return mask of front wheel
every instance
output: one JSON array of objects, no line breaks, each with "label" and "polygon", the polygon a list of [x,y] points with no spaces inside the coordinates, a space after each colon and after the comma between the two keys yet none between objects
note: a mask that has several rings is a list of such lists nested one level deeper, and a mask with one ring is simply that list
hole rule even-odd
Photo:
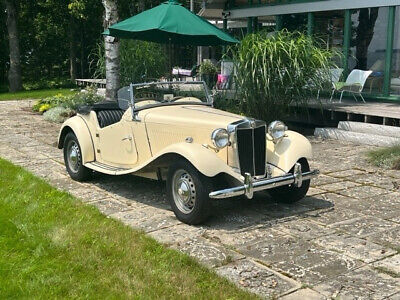
[{"label": "front wheel", "polygon": [[182,160],[169,167],[167,179],[167,194],[172,209],[179,220],[184,223],[192,225],[202,223],[209,216],[210,206],[209,192],[211,191],[210,179],[202,174],[187,161]]},{"label": "front wheel", "polygon": [[[307,181],[303,181],[302,186],[298,187],[294,184],[289,185],[287,186],[283,186],[269,190],[270,195],[276,200],[288,203],[293,203],[303,199],[306,195],[309,189],[310,184],[310,180],[305,180]],[[307,159],[303,158],[298,161],[301,165],[301,169],[303,173],[310,171],[309,163],[308,163]],[[294,173],[294,166],[290,171],[290,173]]]},{"label": "front wheel", "polygon": [[77,138],[74,133],[71,132],[66,135],[64,142],[64,160],[67,171],[72,179],[78,181],[85,181],[91,178],[92,174],[92,171],[83,165],[82,158],[82,154],[80,146]]}]

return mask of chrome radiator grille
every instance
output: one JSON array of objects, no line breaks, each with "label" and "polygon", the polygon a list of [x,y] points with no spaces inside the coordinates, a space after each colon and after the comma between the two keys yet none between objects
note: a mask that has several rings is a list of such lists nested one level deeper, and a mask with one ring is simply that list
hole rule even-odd
[{"label": "chrome radiator grille", "polygon": [[266,125],[264,122],[256,120],[247,119],[242,121],[235,126],[236,146],[237,156],[239,163],[240,172],[243,176],[246,172],[254,176],[264,176],[266,172]]}]

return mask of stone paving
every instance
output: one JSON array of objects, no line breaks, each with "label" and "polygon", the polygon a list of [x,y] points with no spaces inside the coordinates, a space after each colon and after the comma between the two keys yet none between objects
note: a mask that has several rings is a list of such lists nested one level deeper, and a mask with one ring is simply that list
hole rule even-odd
[{"label": "stone paving", "polygon": [[213,215],[204,226],[189,226],[176,220],[167,203],[164,184],[128,175],[119,177],[97,175],[88,183],[74,182],[68,177],[64,167],[62,151],[54,147],[60,125],[49,123],[30,111],[31,101],[9,101],[0,103],[0,157],[7,159],[43,178],[58,188],[66,190],[83,201],[98,208],[104,214],[145,232],[167,246],[187,253],[242,287],[267,298],[302,299],[400,299],[400,172],[380,170],[368,164],[364,159],[363,153],[372,147],[354,145],[336,141],[312,140],[315,154],[310,166],[321,169],[322,175],[314,181],[308,195],[304,200],[292,205],[283,204],[270,199],[267,193],[259,194],[252,200],[241,198],[216,201]]}]

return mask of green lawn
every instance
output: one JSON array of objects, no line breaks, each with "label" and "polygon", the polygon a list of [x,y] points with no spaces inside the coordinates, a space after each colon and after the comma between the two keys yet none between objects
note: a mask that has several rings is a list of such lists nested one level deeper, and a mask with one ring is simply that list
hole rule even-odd
[{"label": "green lawn", "polygon": [[241,290],[185,255],[165,247],[145,235],[103,215],[95,208],[84,204],[66,192],[59,191],[23,169],[0,158],[0,299],[31,298],[110,298],[114,299],[143,298],[248,299],[256,297]]},{"label": "green lawn", "polygon": [[35,99],[45,98],[47,97],[54,96],[58,94],[66,95],[70,95],[76,93],[76,91],[68,88],[64,88],[66,89],[50,89],[36,90],[32,90],[22,91],[14,93],[0,93],[0,101],[9,100]]},{"label": "green lawn", "polygon": [[368,160],[373,164],[379,167],[390,169],[395,169],[400,170],[400,145],[371,151],[370,150],[367,154]]}]

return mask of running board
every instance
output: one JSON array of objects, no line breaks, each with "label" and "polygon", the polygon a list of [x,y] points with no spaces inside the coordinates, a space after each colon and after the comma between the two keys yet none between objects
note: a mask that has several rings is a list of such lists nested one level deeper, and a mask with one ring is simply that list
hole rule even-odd
[{"label": "running board", "polygon": [[111,175],[122,175],[132,173],[135,171],[133,169],[118,167],[113,166],[104,164],[96,161],[92,162],[90,162],[83,165],[86,167],[92,169],[92,170]]}]

